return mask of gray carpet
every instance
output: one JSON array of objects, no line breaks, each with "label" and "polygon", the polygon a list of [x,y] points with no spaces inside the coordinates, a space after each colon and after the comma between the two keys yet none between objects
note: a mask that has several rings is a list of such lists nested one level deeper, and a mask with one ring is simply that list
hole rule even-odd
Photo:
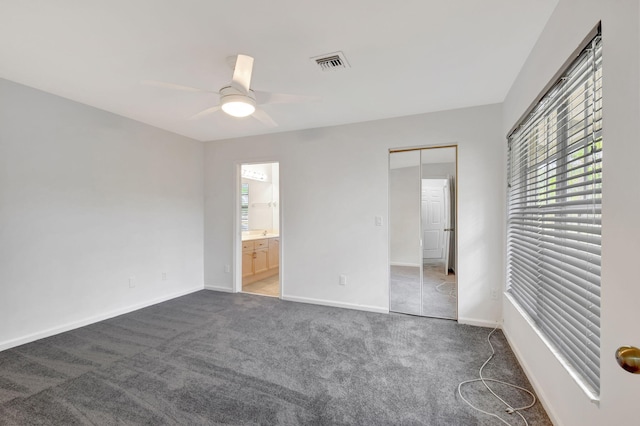
[{"label": "gray carpet", "polygon": [[[105,425],[125,424],[344,425],[492,425],[496,421],[467,407],[456,394],[457,382],[474,377],[490,351],[485,340],[489,330],[442,320],[371,313],[288,302],[269,297],[202,291],[128,314],[5,351],[0,352],[0,424]],[[485,371],[486,375],[530,387],[500,332],[492,340],[499,355]],[[471,385],[465,395],[473,402],[489,410],[503,411],[480,385]],[[532,425],[551,425],[540,403],[524,414]],[[525,403],[526,398],[510,390],[499,389],[516,405]],[[515,425],[520,420],[503,412],[502,416]]]},{"label": "gray carpet", "polygon": [[[393,312],[447,319],[457,319],[457,297],[455,281],[455,274],[444,276],[442,264],[424,264],[423,270],[422,297],[420,291],[420,271],[418,267],[391,265],[390,270],[390,310]],[[422,313],[420,310],[422,304]]]},{"label": "gray carpet", "polygon": [[456,278],[454,274],[445,275],[443,271],[443,264],[425,264],[423,267],[423,295],[422,299],[423,307],[423,315],[433,317],[451,319],[457,319],[457,305]]}]

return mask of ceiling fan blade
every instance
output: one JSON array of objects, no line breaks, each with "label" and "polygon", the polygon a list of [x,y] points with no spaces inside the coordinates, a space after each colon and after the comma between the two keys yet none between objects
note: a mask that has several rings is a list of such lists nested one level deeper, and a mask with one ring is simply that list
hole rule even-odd
[{"label": "ceiling fan blade", "polygon": [[320,100],[320,97],[285,94],[267,92],[254,90],[253,92],[256,98],[256,103],[260,105],[269,104],[279,104],[296,103],[315,102]]},{"label": "ceiling fan blade", "polygon": [[244,90],[247,94],[249,92],[253,66],[254,58],[246,55],[238,54],[237,57],[232,80],[233,84]]},{"label": "ceiling fan blade", "polygon": [[204,110],[190,117],[189,120],[196,120],[202,117],[213,113],[216,112],[221,109],[219,105],[217,106],[211,107]]},{"label": "ceiling fan blade", "polygon": [[218,92],[187,86],[171,83],[159,81],[149,80],[142,80],[141,84],[149,86],[164,88],[169,89],[193,92],[219,93]]},{"label": "ceiling fan blade", "polygon": [[252,117],[256,119],[268,127],[277,127],[278,125],[264,110],[260,109],[256,109],[252,115]]}]

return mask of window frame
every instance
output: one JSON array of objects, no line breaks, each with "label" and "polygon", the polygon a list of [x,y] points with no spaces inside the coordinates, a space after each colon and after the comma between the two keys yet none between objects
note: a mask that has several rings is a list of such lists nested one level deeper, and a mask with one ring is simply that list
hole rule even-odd
[{"label": "window frame", "polygon": [[[572,324],[558,333],[544,328],[563,327],[563,322],[579,318],[583,311],[553,312],[554,308],[565,308],[565,304],[554,304],[556,300],[573,301],[577,296],[562,288],[568,282],[563,275],[559,283],[553,283],[548,272],[551,258],[555,269],[563,269],[557,258],[572,250],[564,240],[560,243],[547,235],[569,230],[577,235],[581,232],[597,232],[598,238],[593,238],[600,244],[601,225],[602,139],[602,38],[599,25],[589,35],[578,50],[564,65],[508,135],[508,181],[507,200],[506,295],[590,398],[596,402],[599,398],[600,345],[599,332],[600,245],[595,254],[581,252],[577,257],[597,260],[597,301],[592,301],[598,305],[585,308],[590,320],[597,313],[597,351],[592,347],[596,344],[589,340],[590,360],[580,365],[572,356],[577,350],[563,347],[562,338],[566,332],[571,338]],[[580,199],[591,200],[599,208],[593,210],[594,223],[593,230],[589,229],[588,213],[574,213],[571,209],[562,207],[573,203],[580,204]],[[571,77],[593,76],[593,97],[587,97],[588,90],[567,90],[564,84],[573,84]],[[581,107],[571,96],[577,94],[584,95],[584,121],[581,125],[572,114]],[[542,237],[535,238],[535,226],[528,226],[538,218]],[[579,72],[583,59],[592,65],[592,71]],[[528,213],[528,207],[543,204],[539,212]],[[585,340],[591,338],[590,323],[585,326]],[[549,216],[544,209],[555,203],[561,207],[552,207],[553,213]],[[542,153],[538,151],[540,140],[545,142]],[[550,251],[553,257],[545,260],[545,250]],[[590,286],[586,303],[595,291]],[[585,131],[583,135],[572,133],[574,129]],[[567,264],[564,268],[576,270],[580,268]],[[588,280],[595,281],[595,274],[590,274]],[[575,87],[580,87],[586,80],[577,82]],[[524,273],[517,268],[529,268]],[[544,176],[553,176],[554,182]],[[591,194],[585,188],[593,187]],[[512,184],[520,186],[514,190]],[[533,219],[528,222],[529,213]],[[577,243],[579,249],[585,246]],[[591,128],[592,134],[585,133]],[[574,173],[582,167],[582,172]],[[546,126],[538,125],[544,121]]]}]

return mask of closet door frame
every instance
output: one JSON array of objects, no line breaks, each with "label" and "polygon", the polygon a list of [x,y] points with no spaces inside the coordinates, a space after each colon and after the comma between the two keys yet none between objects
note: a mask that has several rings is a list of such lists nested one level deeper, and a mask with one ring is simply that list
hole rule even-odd
[{"label": "closet door frame", "polygon": [[[420,254],[419,258],[422,266],[423,260],[423,242],[422,205],[423,155],[424,151],[445,148],[453,148],[455,158],[454,162],[455,172],[453,176],[450,176],[453,180],[453,197],[451,197],[453,214],[451,215],[453,238],[449,239],[453,241],[454,246],[453,253],[453,269],[456,277],[455,282],[455,292],[456,296],[455,305],[455,313],[454,318],[444,318],[457,321],[459,309],[458,285],[457,277],[459,272],[457,267],[458,263],[458,197],[459,189],[458,178],[458,144],[446,144],[438,145],[389,149],[389,210],[388,214],[389,220],[389,266],[388,275],[391,284],[391,270],[392,252],[391,250],[392,234],[391,224],[393,219],[391,209],[391,201],[392,197],[391,188],[391,154],[415,151],[420,153],[419,160],[419,189],[418,193],[420,210],[419,215],[419,246]],[[418,315],[425,316],[423,310],[423,285],[424,281],[423,268],[421,265],[420,269],[420,307]],[[391,308],[391,285],[389,287],[389,312],[395,312]],[[442,178],[450,178],[447,176],[442,176]]]}]

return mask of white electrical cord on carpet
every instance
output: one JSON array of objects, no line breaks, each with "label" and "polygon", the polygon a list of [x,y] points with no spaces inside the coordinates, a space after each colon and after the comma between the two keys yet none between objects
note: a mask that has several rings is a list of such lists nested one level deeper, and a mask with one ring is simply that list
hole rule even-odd
[{"label": "white electrical cord on carpet", "polygon": [[[507,407],[505,411],[510,414],[515,413],[519,415],[527,426],[529,425],[526,419],[520,412],[520,411],[528,409],[534,406],[536,402],[536,396],[530,391],[522,387],[513,384],[490,378],[484,378],[482,374],[483,370],[487,364],[491,361],[495,354],[495,350],[490,340],[491,335],[498,329],[498,325],[487,335],[487,340],[492,351],[492,353],[479,369],[479,379],[474,379],[461,382],[458,386],[458,393],[464,402],[475,410],[496,418],[505,424],[511,426],[510,424],[499,416],[476,407],[463,397],[461,390],[462,386],[469,383],[481,381],[484,385],[491,393],[496,398],[500,401]],[[522,390],[528,393],[532,398],[532,402],[526,406],[515,408],[508,403],[494,392],[486,382],[494,382],[503,384],[507,386]]]}]

